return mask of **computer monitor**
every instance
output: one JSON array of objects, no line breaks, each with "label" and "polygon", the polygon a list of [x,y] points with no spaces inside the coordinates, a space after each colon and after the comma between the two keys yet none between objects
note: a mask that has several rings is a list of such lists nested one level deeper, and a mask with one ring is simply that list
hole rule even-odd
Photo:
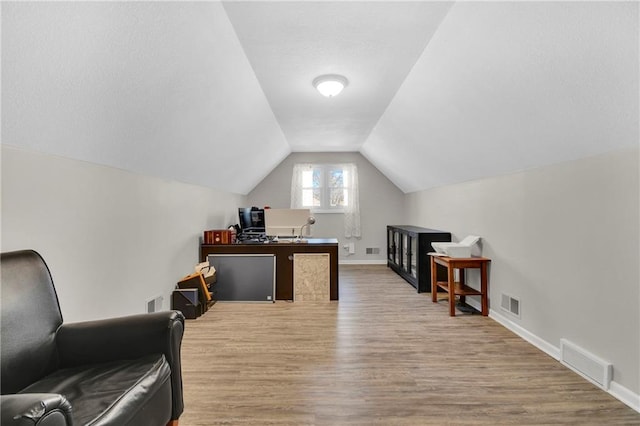
[{"label": "computer monitor", "polygon": [[265,227],[264,210],[256,207],[251,207],[249,208],[239,208],[239,223],[242,233],[265,233]]},{"label": "computer monitor", "polygon": [[293,237],[304,236],[309,237],[311,234],[310,226],[305,226],[311,215],[310,209],[266,209],[264,212],[264,218],[266,231],[266,235],[270,237]]}]

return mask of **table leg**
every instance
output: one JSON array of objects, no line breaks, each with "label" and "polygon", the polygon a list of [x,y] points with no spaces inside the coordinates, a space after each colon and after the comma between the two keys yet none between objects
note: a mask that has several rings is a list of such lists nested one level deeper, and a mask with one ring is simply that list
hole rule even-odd
[{"label": "table leg", "polygon": [[[463,268],[459,268],[461,269],[458,269],[459,277],[459,281],[462,288],[466,283],[466,278],[465,269]],[[466,296],[461,294],[459,299],[461,304],[462,305],[466,304]]]},{"label": "table leg", "polygon": [[449,312],[450,316],[455,316],[455,302],[456,304],[455,295],[454,268],[450,266],[447,267],[448,277],[448,282],[449,304]]},{"label": "table leg", "polygon": [[435,263],[434,256],[430,256],[431,278],[431,290],[432,302],[437,303],[437,264]]},{"label": "table leg", "polygon": [[487,268],[487,262],[482,262],[481,267],[481,301],[482,315],[487,317],[488,313],[488,301]]}]

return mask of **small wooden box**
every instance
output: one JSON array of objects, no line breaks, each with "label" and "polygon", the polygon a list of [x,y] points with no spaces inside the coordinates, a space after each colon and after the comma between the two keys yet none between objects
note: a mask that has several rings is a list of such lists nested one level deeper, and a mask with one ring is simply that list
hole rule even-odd
[{"label": "small wooden box", "polygon": [[236,241],[236,231],[232,229],[216,229],[214,230],[210,230],[204,231],[204,236],[203,240],[204,244],[211,244],[215,245],[220,244],[234,244]]}]

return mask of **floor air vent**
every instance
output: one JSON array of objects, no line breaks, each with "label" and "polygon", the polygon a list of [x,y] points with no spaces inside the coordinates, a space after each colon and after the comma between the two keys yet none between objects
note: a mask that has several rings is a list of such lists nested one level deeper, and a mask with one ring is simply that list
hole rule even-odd
[{"label": "floor air vent", "polygon": [[605,361],[592,354],[580,347],[565,339],[561,339],[560,357],[560,361],[565,365],[602,388],[608,391],[611,380],[612,370],[612,364]]}]

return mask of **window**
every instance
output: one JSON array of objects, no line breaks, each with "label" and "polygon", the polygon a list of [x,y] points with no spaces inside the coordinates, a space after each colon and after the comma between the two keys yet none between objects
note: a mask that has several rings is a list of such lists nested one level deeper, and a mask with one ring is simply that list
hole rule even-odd
[{"label": "window", "polygon": [[333,212],[342,211],[349,203],[349,192],[345,184],[349,179],[349,171],[339,166],[329,165],[313,165],[312,167],[304,168],[301,172],[301,197],[302,201],[300,207],[307,208],[311,208],[314,212],[325,210]]},{"label": "window", "polygon": [[345,213],[345,237],[360,237],[360,225],[357,168],[355,164],[315,164],[305,163],[294,165],[291,190],[291,208],[309,208],[315,213]]}]

